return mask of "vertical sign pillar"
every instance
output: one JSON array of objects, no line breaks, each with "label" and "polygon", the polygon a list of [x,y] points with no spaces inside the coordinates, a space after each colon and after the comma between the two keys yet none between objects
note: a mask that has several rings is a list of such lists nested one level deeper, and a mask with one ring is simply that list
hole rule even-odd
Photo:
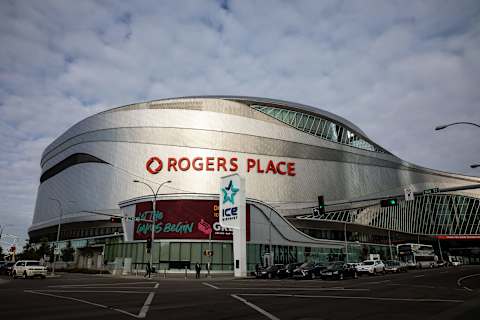
[{"label": "vertical sign pillar", "polygon": [[220,207],[220,214],[219,221],[221,226],[233,229],[233,241],[234,273],[235,277],[247,277],[246,244],[246,209],[245,186],[245,179],[236,174],[221,177],[219,203]]}]

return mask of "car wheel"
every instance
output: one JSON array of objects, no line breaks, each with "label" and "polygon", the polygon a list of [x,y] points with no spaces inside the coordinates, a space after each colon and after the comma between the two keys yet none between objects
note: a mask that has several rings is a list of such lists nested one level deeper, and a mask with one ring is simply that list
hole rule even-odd
[{"label": "car wheel", "polygon": [[46,279],[46,276],[44,275],[39,276],[42,278],[40,279]]}]

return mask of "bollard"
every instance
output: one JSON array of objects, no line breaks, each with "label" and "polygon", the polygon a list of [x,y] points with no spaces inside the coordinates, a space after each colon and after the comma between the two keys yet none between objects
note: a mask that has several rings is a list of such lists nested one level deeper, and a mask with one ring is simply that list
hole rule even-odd
[{"label": "bollard", "polygon": [[187,266],[185,266],[185,279],[187,279]]}]

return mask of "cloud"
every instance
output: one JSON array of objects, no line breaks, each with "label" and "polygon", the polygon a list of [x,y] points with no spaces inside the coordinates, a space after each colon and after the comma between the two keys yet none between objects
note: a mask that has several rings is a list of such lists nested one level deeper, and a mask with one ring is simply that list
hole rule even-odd
[{"label": "cloud", "polygon": [[189,95],[214,94],[248,95],[284,99],[312,105],[343,116],[358,125],[376,142],[407,161],[440,170],[480,175],[468,165],[480,161],[480,149],[474,127],[454,127],[438,132],[432,131],[436,125],[456,121],[480,121],[480,90],[480,6],[478,1],[298,1],[137,1],[82,1],[73,3],[55,0],[38,2],[17,0],[0,2],[0,174],[3,205],[0,209],[0,222],[15,225],[13,230],[24,237],[32,215],[40,171],[39,164],[42,150],[70,126],[89,115],[108,108],[146,100]]}]

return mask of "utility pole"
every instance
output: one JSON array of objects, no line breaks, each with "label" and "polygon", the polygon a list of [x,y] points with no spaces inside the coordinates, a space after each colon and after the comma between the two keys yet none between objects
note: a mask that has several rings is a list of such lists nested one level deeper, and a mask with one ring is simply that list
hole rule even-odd
[{"label": "utility pole", "polygon": [[55,268],[57,257],[57,252],[60,234],[62,220],[63,214],[63,208],[61,203],[60,200],[59,200],[55,198],[49,198],[50,200],[55,201],[58,205],[60,210],[59,221],[57,229],[57,233],[56,242],[54,248],[54,259],[52,267],[52,275],[56,274],[55,273]]}]

